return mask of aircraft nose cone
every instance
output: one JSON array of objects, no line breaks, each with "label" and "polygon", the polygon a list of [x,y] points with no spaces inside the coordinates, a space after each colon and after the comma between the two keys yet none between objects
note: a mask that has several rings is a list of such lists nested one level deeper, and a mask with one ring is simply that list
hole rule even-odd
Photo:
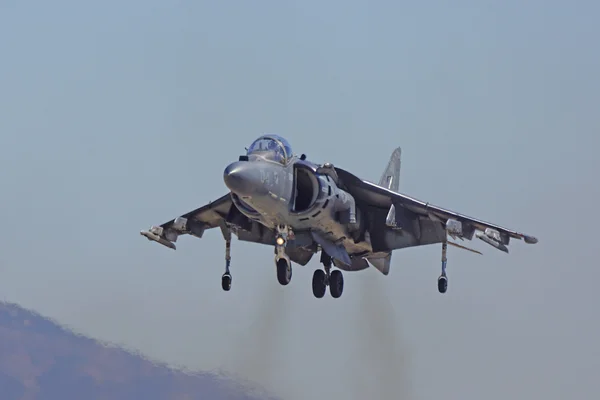
[{"label": "aircraft nose cone", "polygon": [[233,192],[241,196],[251,196],[257,189],[260,184],[260,177],[257,170],[252,165],[247,162],[235,162],[226,167],[224,174],[224,181],[227,187]]}]

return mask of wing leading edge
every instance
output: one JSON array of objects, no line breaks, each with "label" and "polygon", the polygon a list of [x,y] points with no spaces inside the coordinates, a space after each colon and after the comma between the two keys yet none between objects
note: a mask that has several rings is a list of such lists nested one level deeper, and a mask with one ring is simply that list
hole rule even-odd
[{"label": "wing leading edge", "polygon": [[427,217],[432,220],[443,222],[446,226],[450,235],[462,239],[471,240],[476,229],[485,233],[476,236],[489,244],[503,251],[508,252],[506,246],[509,242],[509,238],[522,239],[530,245],[539,242],[536,237],[519,232],[433,205],[361,179],[347,171],[336,167],[336,172],[350,193],[358,200],[371,206],[388,209],[393,205],[397,209],[401,207],[419,215]]},{"label": "wing leading edge", "polygon": [[141,231],[140,234],[146,237],[150,240],[157,242],[175,250],[176,248],[175,243],[179,235],[188,234],[201,239],[205,230],[217,227],[224,228],[224,224],[232,206],[232,201],[230,192],[218,199],[188,213],[164,223],[159,226],[153,226],[147,231]]}]

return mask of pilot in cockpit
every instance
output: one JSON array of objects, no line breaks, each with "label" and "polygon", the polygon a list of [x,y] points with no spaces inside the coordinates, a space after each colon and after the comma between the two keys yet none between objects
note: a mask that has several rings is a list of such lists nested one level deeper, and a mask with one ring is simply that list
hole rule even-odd
[{"label": "pilot in cockpit", "polygon": [[285,164],[292,155],[290,147],[286,140],[276,136],[272,136],[264,136],[254,141],[248,150],[247,154],[251,155],[255,154],[267,160],[274,161]]}]

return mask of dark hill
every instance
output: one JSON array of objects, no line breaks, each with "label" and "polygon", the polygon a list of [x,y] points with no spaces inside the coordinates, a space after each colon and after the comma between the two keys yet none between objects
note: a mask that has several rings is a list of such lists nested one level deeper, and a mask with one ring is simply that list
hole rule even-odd
[{"label": "dark hill", "polygon": [[130,400],[134,399],[155,400],[175,400],[208,399],[247,400],[260,398],[249,394],[249,390],[229,379],[208,373],[192,374],[172,369],[116,347],[106,345],[95,340],[75,334],[44,317],[15,305],[0,302],[0,400],[53,400],[76,399]]}]

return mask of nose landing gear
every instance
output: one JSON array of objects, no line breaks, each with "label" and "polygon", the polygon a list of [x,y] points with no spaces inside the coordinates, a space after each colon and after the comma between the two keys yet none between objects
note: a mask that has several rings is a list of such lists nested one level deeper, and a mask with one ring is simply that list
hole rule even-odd
[{"label": "nose landing gear", "polygon": [[285,286],[289,284],[291,280],[292,276],[292,269],[290,260],[286,258],[280,258],[276,260],[276,265],[277,279],[279,283],[283,286]]},{"label": "nose landing gear", "polygon": [[284,225],[279,225],[277,228],[277,233],[275,251],[275,258],[277,278],[279,283],[284,286],[290,283],[292,276],[292,268],[291,261],[285,252],[288,238],[293,240],[294,236],[293,231],[288,227]]}]

